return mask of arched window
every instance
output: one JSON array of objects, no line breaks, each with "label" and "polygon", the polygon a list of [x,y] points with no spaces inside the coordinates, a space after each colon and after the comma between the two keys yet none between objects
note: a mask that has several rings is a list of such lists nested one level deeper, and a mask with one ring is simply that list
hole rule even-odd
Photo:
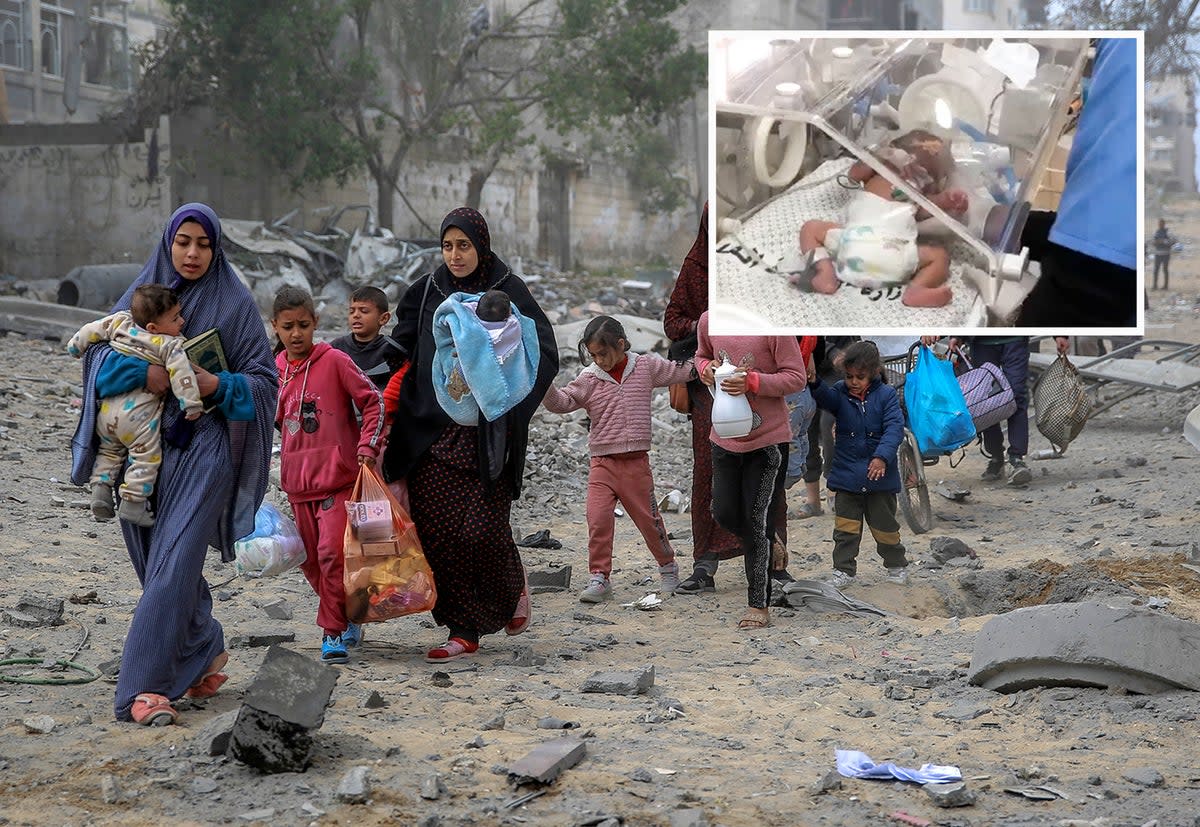
[{"label": "arched window", "polygon": [[27,68],[24,64],[24,45],[22,41],[22,3],[15,0],[0,0],[0,65],[23,69]]}]

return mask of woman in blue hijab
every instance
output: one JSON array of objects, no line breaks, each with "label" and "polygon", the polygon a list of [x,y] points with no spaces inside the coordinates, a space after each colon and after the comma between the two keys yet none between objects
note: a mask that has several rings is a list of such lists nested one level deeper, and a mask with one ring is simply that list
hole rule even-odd
[{"label": "woman in blue hijab", "polygon": [[[228,659],[222,628],[212,614],[212,597],[202,571],[209,546],[218,549],[226,562],[233,559],[233,541],[252,532],[255,514],[267,487],[278,379],[265,329],[252,296],[231,269],[222,251],[220,220],[208,206],[192,202],[177,209],[168,222],[156,251],[112,311],[129,309],[134,288],[146,284],[164,284],[178,291],[188,337],[216,329],[229,369],[216,374],[196,370],[201,392],[210,411],[193,423],[184,419],[178,404],[163,405],[163,457],[154,499],[155,524],[147,529],[122,520],[121,528],[128,553],[143,590],[124,643],[114,706],[117,719],[151,725],[171,724],[178,715],[171,702],[182,696],[211,697],[225,680],[222,669]],[[95,421],[100,399],[142,386],[156,392],[167,388],[165,369],[115,352],[107,346],[90,347],[84,358],[84,405],[73,443],[72,479],[82,485],[88,480],[96,454]]]}]

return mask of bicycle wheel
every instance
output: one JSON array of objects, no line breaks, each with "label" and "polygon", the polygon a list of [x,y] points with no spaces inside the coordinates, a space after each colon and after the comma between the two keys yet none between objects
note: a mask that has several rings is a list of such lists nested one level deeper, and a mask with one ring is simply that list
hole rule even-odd
[{"label": "bicycle wheel", "polygon": [[899,498],[899,504],[906,521],[914,533],[921,534],[930,531],[933,525],[933,517],[922,463],[916,447],[915,438],[906,430],[904,439],[900,444],[898,450],[898,465],[902,483]]}]

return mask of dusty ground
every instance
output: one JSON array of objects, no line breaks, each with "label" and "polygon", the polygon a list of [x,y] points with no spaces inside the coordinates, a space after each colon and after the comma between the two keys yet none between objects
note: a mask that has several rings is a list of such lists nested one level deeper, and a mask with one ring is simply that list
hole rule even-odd
[{"label": "dusty ground", "polygon": [[[1002,695],[967,685],[965,675],[978,628],[1005,607],[1114,591],[1167,599],[1166,612],[1200,623],[1200,576],[1183,566],[1197,534],[1200,455],[1180,437],[1183,416],[1200,399],[1162,394],[1136,397],[1095,418],[1063,459],[1033,463],[1036,482],[1024,491],[978,481],[984,460],[971,450],[956,469],[943,460],[929,476],[971,489],[963,503],[934,496],[937,525],[929,535],[903,534],[918,568],[909,587],[885,586],[877,557],[864,552],[854,594],[893,613],[875,620],[776,609],[774,627],[751,635],[735,629],[746,592],[738,565],[721,568],[716,595],[669,598],[660,612],[622,608],[651,582],[652,562],[627,522],[619,525],[615,601],[586,608],[574,597],[587,567],[582,507],[551,516],[532,498],[515,509],[518,535],[548,527],[565,548],[525,552],[530,567],[574,566],[572,592],[535,595],[535,624],[521,638],[489,638],[476,659],[450,664],[451,686],[434,686],[422,653],[443,637],[423,615],[371,626],[363,652],[338,670],[339,679],[307,773],[269,776],[198,749],[195,736],[216,714],[236,708],[266,650],[232,648],[228,685],[210,702],[182,703],[179,726],[151,730],[112,721],[109,681],[59,687],[0,682],[0,824],[602,824],[668,825],[679,808],[700,810],[710,825],[884,825],[899,811],[943,825],[1191,825],[1200,823],[1200,767],[1193,750],[1200,695],[1184,691],[1146,697],[1090,688],[1047,688]],[[115,526],[90,521],[83,491],[66,483],[79,368],[55,343],[0,338],[0,607],[10,607],[25,593],[98,602],[67,602],[67,624],[52,628],[0,628],[0,655],[72,660],[93,668],[116,657],[138,591]],[[213,557],[208,574],[227,636],[293,632],[296,651],[316,656],[315,602],[298,571],[270,580],[241,580]],[[845,779],[840,789],[815,792],[839,748],[863,750],[879,762],[956,764],[979,800],[968,808],[938,810],[917,785]],[[587,741],[587,758],[524,805],[506,779],[506,766],[558,732],[537,727],[548,716],[567,722]],[[1148,336],[1200,341],[1198,264],[1179,256],[1171,294],[1153,293]],[[831,523],[825,517],[791,523],[793,574],[815,576],[829,569]],[[596,671],[656,667],[655,688],[636,698],[582,693],[582,682]],[[984,568],[971,574],[930,566],[929,540],[937,536],[958,537],[976,550]],[[333,795],[341,777],[356,765],[369,766],[373,792],[367,804],[340,804]],[[1200,240],[1200,208],[1170,215],[1178,234]],[[683,557],[690,553],[687,514],[666,515]],[[1165,778],[1161,787],[1145,787],[1122,777],[1133,768],[1154,768]],[[290,622],[267,619],[261,605],[284,597],[296,612]],[[1003,790],[1048,785],[1064,797],[1036,802]],[[420,797],[422,783],[436,774],[446,788],[435,801]],[[25,720],[52,717],[50,733],[31,733]],[[361,704],[374,689],[389,705],[373,711]],[[524,649],[546,661],[533,667],[513,656]],[[685,714],[672,718],[664,700],[672,698]],[[22,675],[31,667],[7,666],[3,674]],[[503,712],[503,729],[482,728]],[[655,466],[679,460],[658,453]]]}]

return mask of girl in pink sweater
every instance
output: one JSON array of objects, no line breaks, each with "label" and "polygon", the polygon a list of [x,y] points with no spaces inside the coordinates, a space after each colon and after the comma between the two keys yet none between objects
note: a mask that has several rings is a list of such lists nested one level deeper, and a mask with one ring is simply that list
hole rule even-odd
[{"label": "girl in pink sweater", "polygon": [[651,443],[651,390],[696,378],[692,362],[674,363],[653,354],[632,354],[622,324],[608,316],[598,316],[587,325],[578,345],[580,360],[587,366],[564,389],[550,388],[542,403],[551,412],[566,413],[583,408],[592,420],[589,438],[590,464],[586,510],[589,533],[589,582],[580,595],[580,601],[595,604],[611,597],[611,574],[616,505],[619,501],[634,522],[658,564],[662,589],[672,593],[678,584],[678,566],[657,506],[648,453]]},{"label": "girl in pink sweater", "polygon": [[[742,540],[748,589],[748,609],[739,622],[740,629],[760,629],[769,625],[771,534],[768,519],[776,477],[783,458],[778,444],[790,441],[789,415],[784,397],[807,386],[806,364],[795,336],[710,336],[707,311],[700,316],[695,366],[704,384],[714,386],[714,371],[723,355],[742,369],[722,382],[722,388],[732,395],[746,394],[756,422],[746,437],[724,438],[711,432],[713,477],[712,512],[717,523]],[[694,591],[713,588],[711,573],[698,568],[689,579],[699,581]]]}]

